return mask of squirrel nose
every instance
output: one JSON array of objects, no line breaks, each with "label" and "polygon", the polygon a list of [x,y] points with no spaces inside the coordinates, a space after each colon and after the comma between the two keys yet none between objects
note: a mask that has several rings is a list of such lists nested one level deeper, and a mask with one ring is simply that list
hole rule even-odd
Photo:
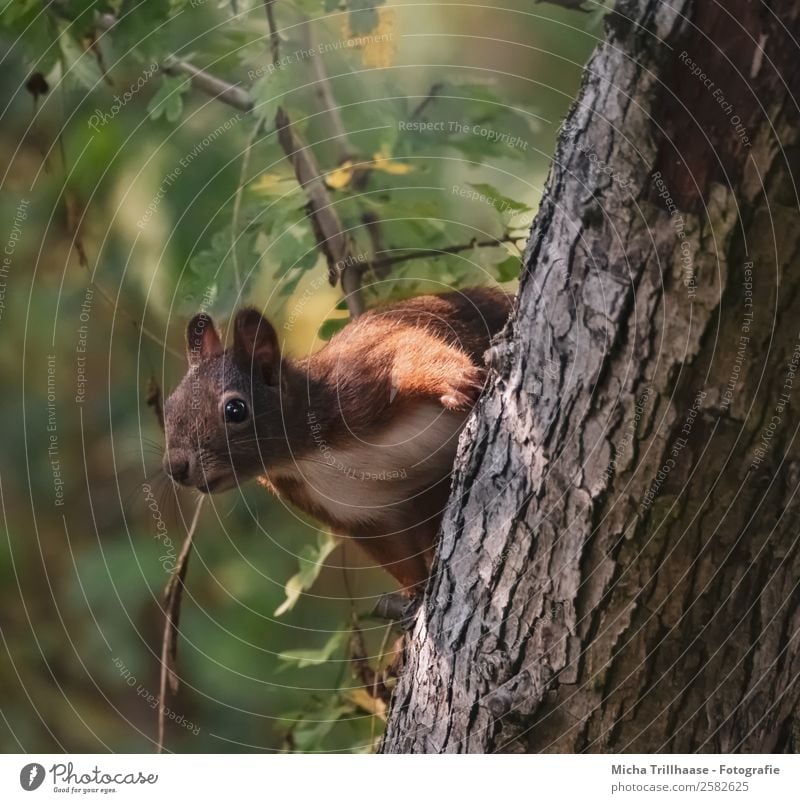
[{"label": "squirrel nose", "polygon": [[188,457],[183,453],[175,451],[165,454],[163,463],[164,471],[174,480],[179,483],[184,483],[188,478],[190,471],[190,463]]}]

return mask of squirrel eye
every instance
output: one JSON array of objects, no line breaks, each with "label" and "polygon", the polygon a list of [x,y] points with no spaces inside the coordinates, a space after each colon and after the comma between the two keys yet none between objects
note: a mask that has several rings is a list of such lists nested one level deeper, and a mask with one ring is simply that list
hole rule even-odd
[{"label": "squirrel eye", "polygon": [[227,401],[224,407],[224,415],[226,422],[237,423],[242,423],[247,419],[248,415],[247,404],[241,399],[235,398]]}]

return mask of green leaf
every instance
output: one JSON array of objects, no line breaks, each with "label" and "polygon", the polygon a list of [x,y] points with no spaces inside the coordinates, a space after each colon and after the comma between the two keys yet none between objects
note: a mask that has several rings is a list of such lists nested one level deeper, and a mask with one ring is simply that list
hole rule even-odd
[{"label": "green leaf", "polygon": [[170,9],[167,3],[126,2],[124,10],[117,14],[117,21],[113,27],[113,39],[115,50],[119,53],[131,54],[143,63],[159,62],[171,53],[176,44],[175,40],[176,36],[175,27],[169,23]]},{"label": "green leaf", "polygon": [[255,250],[260,256],[262,264],[270,266],[273,270],[273,278],[281,280],[279,295],[285,297],[292,294],[307,271],[315,267],[320,255],[310,224],[300,204],[296,192],[291,195],[262,205],[259,216],[264,230],[260,231],[255,241]]},{"label": "green leaf", "polygon": [[6,4],[0,15],[0,27],[5,28],[12,28],[17,23],[28,17],[25,23],[28,23],[31,17],[37,15],[41,10],[41,5],[40,0],[18,0],[15,2]]},{"label": "green leaf", "polygon": [[246,294],[248,286],[254,277],[253,265],[256,258],[255,242],[256,238],[255,232],[240,232],[236,246],[237,258],[243,286],[241,290],[237,287],[232,255],[231,228],[227,226],[212,236],[210,247],[194,255],[190,260],[189,269],[184,275],[181,283],[180,294],[184,298],[187,310],[193,309],[212,289],[215,295],[215,308],[226,312]]},{"label": "green leaf", "polygon": [[94,89],[102,80],[102,73],[99,67],[95,55],[86,50],[68,34],[62,26],[59,35],[59,44],[61,51],[64,68],[64,77],[67,82],[89,90]]},{"label": "green leaf", "polygon": [[400,133],[400,140],[404,147],[395,152],[406,155],[416,153],[427,155],[431,150],[446,147],[458,149],[471,163],[482,164],[493,158],[529,159],[532,135],[540,130],[543,119],[532,109],[510,105],[507,97],[498,95],[489,85],[450,79],[436,84],[432,89],[430,98],[421,114],[409,122]]},{"label": "green leaf", "polygon": [[501,213],[510,212],[526,212],[531,211],[531,207],[522,202],[515,201],[499,192],[488,183],[471,183],[470,186],[492,203],[496,210]]},{"label": "green leaf", "polygon": [[497,280],[502,283],[514,280],[519,278],[521,270],[521,261],[519,257],[511,255],[494,266]]},{"label": "green leaf", "polygon": [[284,663],[278,671],[282,671],[293,667],[299,669],[322,665],[330,660],[332,656],[343,643],[346,635],[346,631],[339,631],[331,636],[324,646],[316,650],[306,649],[291,650],[278,654],[278,659]]},{"label": "green leaf", "polygon": [[319,256],[316,243],[309,224],[303,218],[303,221],[283,230],[274,230],[274,234],[269,239],[262,251],[264,258],[271,263],[277,263],[278,267],[274,274],[274,278],[284,278],[290,271],[297,270],[303,272],[313,267],[316,263]]},{"label": "green leaf", "polygon": [[0,29],[5,32],[6,41],[15,42],[14,51],[23,54],[30,67],[46,75],[51,71],[61,56],[60,38],[62,34],[60,23],[57,23],[52,13],[42,13],[42,3],[38,0],[17,0],[4,3],[4,9],[0,14]]},{"label": "green leaf", "polygon": [[303,277],[303,272],[297,271],[289,278],[282,282],[278,291],[278,295],[281,297],[290,297],[297,289],[300,282]]},{"label": "green leaf", "polygon": [[[403,248],[412,243],[419,248],[433,246],[441,241],[445,226],[442,220],[442,209],[438,200],[424,197],[418,190],[400,192],[394,191],[387,198],[377,200],[368,198],[364,199],[363,205],[375,212],[381,221],[386,248]],[[360,219],[360,211],[359,218],[345,221],[346,225],[357,226]]]},{"label": "green leaf", "polygon": [[318,337],[323,340],[327,341],[331,339],[335,334],[346,326],[349,320],[347,317],[341,317],[337,318],[332,318],[325,320],[318,330]]},{"label": "green leaf", "polygon": [[251,88],[251,92],[254,102],[254,114],[271,126],[279,107],[285,104],[286,96],[293,88],[297,79],[292,63],[282,66],[275,66],[270,63],[258,69],[265,71],[263,75],[259,72],[259,76]]},{"label": "green leaf", "polygon": [[441,205],[437,197],[426,197],[419,191],[405,191],[401,193],[395,192],[384,198],[372,198],[366,197],[362,199],[362,204],[378,214],[382,220],[389,220],[395,218],[438,218],[441,214]]},{"label": "green leaf", "polygon": [[290,726],[295,752],[320,752],[323,748],[323,741],[339,720],[355,713],[355,707],[351,702],[344,700],[341,693],[333,694],[323,705],[315,706],[312,710],[300,712],[294,714],[286,713],[280,718]]},{"label": "green leaf", "polygon": [[274,616],[279,617],[294,607],[303,591],[309,589],[316,580],[325,561],[338,545],[338,540],[329,533],[322,531],[318,534],[316,546],[306,545],[298,552],[299,571],[288,580],[285,586],[286,599],[275,611]]},{"label": "green leaf", "polygon": [[181,116],[183,109],[183,102],[182,95],[190,90],[190,80],[183,77],[174,77],[163,75],[160,87],[148,104],[147,111],[151,119],[155,120],[163,115],[170,122],[176,122]]}]

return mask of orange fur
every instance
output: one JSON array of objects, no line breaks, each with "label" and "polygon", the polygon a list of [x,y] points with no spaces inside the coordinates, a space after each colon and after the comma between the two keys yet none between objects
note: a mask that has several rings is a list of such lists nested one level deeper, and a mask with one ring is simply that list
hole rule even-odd
[{"label": "orange fur", "polygon": [[[456,293],[420,297],[371,310],[341,330],[318,353],[299,361],[281,355],[275,330],[254,310],[242,310],[237,314],[233,347],[223,351],[210,319],[195,318],[189,331],[190,371],[165,405],[168,458],[164,465],[176,480],[208,492],[223,490],[254,476],[279,496],[340,534],[353,538],[411,594],[427,579],[438,529],[449,492],[449,478],[461,428],[485,381],[482,355],[509,315],[511,299],[500,291],[478,288]],[[222,414],[224,402],[234,396],[253,412],[244,422],[226,422]]]}]

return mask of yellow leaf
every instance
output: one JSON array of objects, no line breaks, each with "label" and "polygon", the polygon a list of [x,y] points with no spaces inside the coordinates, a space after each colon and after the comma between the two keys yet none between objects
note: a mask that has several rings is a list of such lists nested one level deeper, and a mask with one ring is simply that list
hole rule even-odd
[{"label": "yellow leaf", "polygon": [[346,160],[337,168],[329,172],[325,176],[325,182],[328,187],[335,190],[342,189],[348,186],[353,176],[353,165],[352,160]]},{"label": "yellow leaf", "polygon": [[268,194],[274,192],[282,182],[286,181],[286,177],[273,173],[266,173],[250,184],[250,188],[255,192]]},{"label": "yellow leaf", "polygon": [[393,9],[383,7],[376,10],[378,15],[378,23],[376,27],[371,33],[363,35],[354,35],[350,30],[346,15],[343,15],[342,34],[347,43],[347,46],[361,51],[362,66],[369,68],[377,68],[388,67],[394,64],[397,47],[395,30],[397,26],[397,18]]},{"label": "yellow leaf", "polygon": [[362,63],[364,67],[382,68],[392,66],[395,60],[396,50],[396,39],[395,35],[396,21],[396,14],[391,8],[378,8],[379,24],[371,35],[362,38],[366,40],[362,48]]},{"label": "yellow leaf", "polygon": [[349,700],[364,711],[380,718],[385,721],[386,719],[387,708],[386,704],[382,699],[373,697],[366,689],[362,688],[348,690],[346,696]]},{"label": "yellow leaf", "polygon": [[392,160],[389,153],[385,149],[375,154],[373,158],[374,162],[371,168],[392,175],[404,175],[412,172],[415,168],[408,164]]}]

